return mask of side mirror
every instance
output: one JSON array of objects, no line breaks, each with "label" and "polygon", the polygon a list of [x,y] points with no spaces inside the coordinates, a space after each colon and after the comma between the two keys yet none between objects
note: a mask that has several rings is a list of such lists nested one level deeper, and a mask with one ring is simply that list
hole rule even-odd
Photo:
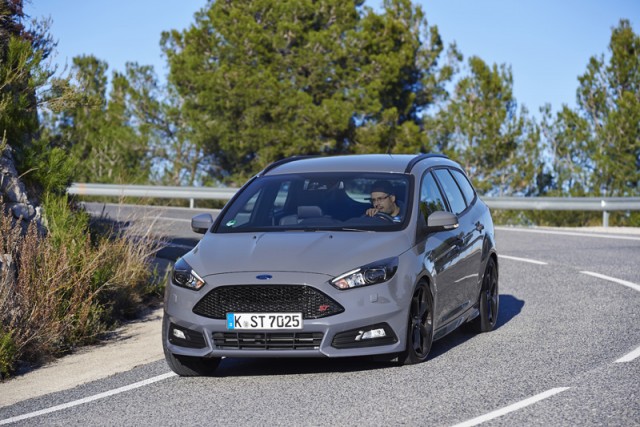
[{"label": "side mirror", "polygon": [[213,225],[213,219],[211,215],[207,213],[203,213],[192,217],[191,222],[191,227],[193,232],[201,234],[205,234]]},{"label": "side mirror", "polygon": [[429,215],[427,219],[427,229],[430,231],[435,231],[452,230],[458,227],[459,225],[457,216],[453,213],[441,211],[436,211]]}]

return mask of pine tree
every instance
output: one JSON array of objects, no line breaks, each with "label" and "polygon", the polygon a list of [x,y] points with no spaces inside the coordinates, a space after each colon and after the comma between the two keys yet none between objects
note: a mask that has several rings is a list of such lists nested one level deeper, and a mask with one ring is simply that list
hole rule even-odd
[{"label": "pine tree", "polygon": [[71,156],[77,163],[75,179],[84,182],[124,182],[128,183],[145,182],[149,179],[150,168],[146,135],[142,135],[132,119],[130,103],[130,83],[125,75],[117,72],[113,73],[110,92],[107,97],[108,80],[107,75],[108,64],[92,56],[81,56],[73,59],[72,71],[77,89],[83,96],[82,101],[51,119],[59,131],[58,143],[69,148]]},{"label": "pine tree", "polygon": [[291,155],[398,151],[415,152],[425,148],[420,130],[420,113],[444,93],[442,86],[451,75],[450,67],[437,65],[443,46],[435,26],[425,37],[426,23],[419,8],[414,8],[408,0],[385,0],[383,13],[379,15],[362,6],[362,1],[323,0],[315,1],[240,0],[231,2],[211,1],[196,17],[194,25],[182,32],[174,31],[164,34],[162,44],[171,69],[169,78],[183,101],[183,116],[188,127],[193,131],[191,138],[196,147],[203,150],[220,169],[219,178],[230,176],[230,180],[239,183],[272,161]]},{"label": "pine tree", "polygon": [[139,132],[147,138],[149,155],[153,164],[152,169],[151,181],[171,185],[193,185],[197,183],[206,184],[210,179],[211,171],[214,166],[209,164],[203,150],[196,145],[192,137],[192,131],[184,117],[183,100],[171,83],[161,86],[152,66],[142,66],[136,63],[127,63],[127,77],[130,85],[128,93],[129,105]]},{"label": "pine tree", "polygon": [[565,106],[553,119],[548,112],[544,127],[552,159],[554,186],[558,191],[575,195],[612,196],[638,196],[640,191],[640,37],[633,30],[628,20],[621,20],[617,27],[613,28],[609,46],[609,55],[606,61],[604,55],[591,57],[586,71],[579,79],[580,86],[577,90],[577,107],[573,110]]},{"label": "pine tree", "polygon": [[478,57],[471,57],[468,61],[469,75],[458,80],[451,99],[437,114],[427,119],[426,132],[432,144],[459,161],[465,169],[480,192],[502,195],[516,193],[530,194],[535,193],[535,181],[542,168],[539,158],[538,145],[539,138],[535,127],[527,115],[526,109],[517,110],[517,102],[513,95],[513,79],[510,68],[504,65],[488,65]]}]

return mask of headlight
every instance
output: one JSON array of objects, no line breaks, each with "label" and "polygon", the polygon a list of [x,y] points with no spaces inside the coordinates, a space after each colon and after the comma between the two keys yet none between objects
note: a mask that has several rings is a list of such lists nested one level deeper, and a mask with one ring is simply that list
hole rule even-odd
[{"label": "headlight", "polygon": [[331,284],[337,288],[342,290],[385,282],[391,279],[397,270],[398,262],[398,257],[386,259],[366,265],[343,274],[331,280]]},{"label": "headlight", "polygon": [[194,290],[198,290],[206,283],[191,267],[188,263],[181,258],[179,258],[175,263],[172,275],[172,279],[173,283],[179,286]]}]

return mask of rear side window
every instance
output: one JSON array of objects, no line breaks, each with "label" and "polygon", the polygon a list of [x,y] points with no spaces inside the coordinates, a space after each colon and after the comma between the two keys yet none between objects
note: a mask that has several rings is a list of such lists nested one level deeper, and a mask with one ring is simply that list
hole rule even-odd
[{"label": "rear side window", "polygon": [[448,200],[454,214],[458,215],[465,210],[467,206],[464,198],[457,184],[447,169],[436,169],[434,172],[438,180],[444,191],[445,195]]},{"label": "rear side window", "polygon": [[469,206],[473,201],[475,197],[475,192],[469,181],[465,175],[461,171],[454,169],[449,170],[458,184],[460,189],[461,189],[467,203]]},{"label": "rear side window", "polygon": [[421,186],[420,199],[420,208],[425,218],[432,213],[436,211],[448,211],[446,204],[433,176],[429,171],[424,176]]}]

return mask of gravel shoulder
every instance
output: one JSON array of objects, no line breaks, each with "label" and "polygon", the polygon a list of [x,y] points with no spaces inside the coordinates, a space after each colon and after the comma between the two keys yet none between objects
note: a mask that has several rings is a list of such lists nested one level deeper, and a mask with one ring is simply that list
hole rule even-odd
[{"label": "gravel shoulder", "polygon": [[82,384],[104,378],[119,373],[128,371],[137,366],[164,359],[161,340],[162,307],[151,312],[139,320],[129,322],[115,331],[113,337],[97,345],[83,348],[74,353],[56,360],[42,367],[13,378],[0,384],[0,407],[12,405],[21,401],[72,388]]}]

